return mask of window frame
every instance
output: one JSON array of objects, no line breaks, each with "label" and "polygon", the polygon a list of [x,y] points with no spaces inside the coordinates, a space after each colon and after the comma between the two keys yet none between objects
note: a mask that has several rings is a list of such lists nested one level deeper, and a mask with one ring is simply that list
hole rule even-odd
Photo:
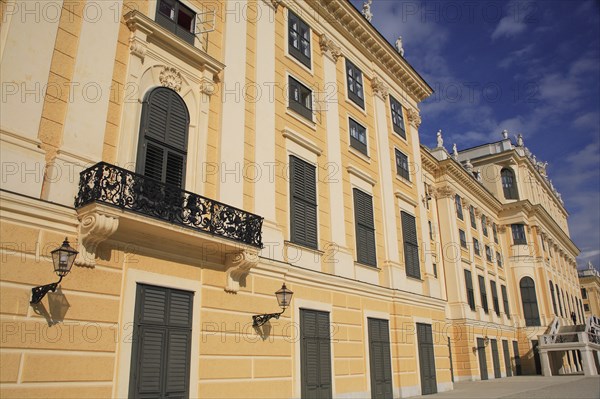
[{"label": "window frame", "polygon": [[[360,108],[360,109],[365,110],[364,78],[362,72],[356,65],[346,58],[346,66],[345,71],[347,92],[348,98]],[[355,91],[352,87],[357,87],[361,90],[356,89]],[[356,73],[356,77],[350,72]]]},{"label": "window frame", "polygon": [[[162,27],[173,33],[178,37],[193,46],[195,45],[195,40],[196,36],[195,32],[198,13],[191,7],[179,0],[173,0],[173,9],[174,19],[171,17],[164,14],[160,9],[161,4],[166,3],[167,0],[156,0],[156,11],[154,21]],[[179,24],[180,7],[192,14],[192,25],[189,32],[185,27]]]},{"label": "window frame", "polygon": [[488,237],[487,219],[488,218],[484,215],[482,215],[481,219],[482,231],[484,236],[487,237]]},{"label": "window frame", "polygon": [[494,280],[490,280],[490,285],[492,296],[493,307],[495,312],[497,316],[500,316],[500,309],[499,300],[496,282]]},{"label": "window frame", "polygon": [[457,218],[464,221],[464,217],[462,203],[462,199],[459,194],[456,194],[455,197],[455,202],[456,212]]},{"label": "window frame", "polygon": [[503,268],[503,263],[502,256],[499,251],[496,251],[496,260],[499,268]]},{"label": "window frame", "polygon": [[465,283],[467,298],[467,302],[471,310],[474,311],[476,310],[474,291],[472,275],[472,273],[470,270],[464,269],[464,273]]},{"label": "window frame", "polygon": [[496,223],[493,223],[492,225],[492,229],[494,241],[497,245],[499,242],[498,234],[497,230],[497,226]]},{"label": "window frame", "polygon": [[[394,132],[404,139],[406,139],[406,131],[404,118],[403,113],[403,108],[402,104],[391,95],[389,95],[390,101],[390,111],[392,122]],[[398,118],[400,123],[399,125],[397,122]]]},{"label": "window frame", "polygon": [[507,200],[519,200],[519,197],[516,179],[516,174],[512,168],[505,167],[501,169],[500,177],[502,178],[500,179],[503,190],[504,198]]},{"label": "window frame", "polygon": [[[410,169],[409,165],[408,156],[401,151],[399,149],[395,148],[395,152],[396,170],[397,175],[401,177],[410,182]],[[404,168],[398,163],[399,159],[404,160],[406,164],[406,168]]]},{"label": "window frame", "polygon": [[485,277],[481,275],[477,275],[478,277],[478,283],[480,291],[480,296],[481,304],[482,308],[487,315],[489,312],[489,307],[487,293],[487,288],[485,282]]},{"label": "window frame", "polygon": [[[289,154],[289,158],[290,165],[289,188],[289,199],[290,213],[289,217],[290,223],[289,231],[290,235],[290,242],[296,245],[299,245],[318,250],[319,242],[318,199],[318,168],[313,164],[297,156]],[[311,242],[299,238],[294,227],[294,211],[296,201],[300,201],[307,207],[309,206],[313,208],[316,216],[314,226],[304,227],[309,228],[314,227],[315,242]],[[295,183],[292,168],[294,162],[300,162],[303,169],[309,167],[314,169],[315,181],[310,183],[314,185],[315,199],[309,199],[307,194],[301,195],[295,195],[296,189],[293,187]],[[305,173],[302,180],[306,181],[307,178]]]},{"label": "window frame", "polygon": [[468,248],[467,245],[466,234],[464,230],[460,229],[459,230],[459,239],[461,248],[467,249]]},{"label": "window frame", "polygon": [[[421,265],[419,257],[419,248],[418,237],[419,237],[415,215],[409,213],[401,210],[401,220],[403,243],[406,276],[410,278],[421,279]],[[414,237],[408,237],[408,233],[404,228],[406,224],[405,222],[411,222],[411,228],[414,228]],[[408,265],[409,256],[410,251],[413,255],[416,253],[416,265]],[[409,249],[413,250],[409,251]]]},{"label": "window frame", "polygon": [[473,244],[474,254],[477,256],[481,256],[480,245],[479,240],[475,237],[473,237],[472,240],[473,240]]},{"label": "window frame", "polygon": [[[313,118],[314,107],[313,100],[313,90],[291,75],[288,75],[288,108],[297,114],[303,117],[309,121],[314,123]],[[293,98],[292,92],[294,88],[298,89],[300,99],[302,99],[304,94],[308,94],[308,101],[310,104],[310,108],[303,104],[299,101]]]},{"label": "window frame", "polygon": [[[358,151],[365,156],[369,157],[368,144],[368,135],[367,128],[358,122],[352,117],[348,117],[348,130],[350,143],[350,147]],[[361,128],[364,135],[365,143],[362,143],[359,138],[354,137],[352,134],[353,125],[356,125],[357,133],[360,138],[360,130]]]},{"label": "window frame", "polygon": [[493,263],[493,253],[491,247],[488,245],[484,245],[486,256],[486,260],[491,263]]},{"label": "window frame", "polygon": [[[294,12],[288,9],[287,41],[288,50],[287,52],[291,57],[299,62],[310,70],[312,70],[312,30],[308,24]],[[309,55],[304,54],[301,49],[298,48],[292,44],[292,23],[296,21],[299,30],[294,30],[298,35],[298,42],[301,48],[304,41],[308,41],[307,48]],[[308,39],[302,36],[302,29],[305,28],[308,35]]]},{"label": "window frame", "polygon": [[[377,256],[376,245],[374,205],[373,201],[373,197],[371,194],[357,188],[353,188],[353,195],[354,213],[356,248],[357,262],[369,266],[377,267]],[[360,236],[359,229],[372,236],[372,239],[374,243],[372,259],[369,253],[364,254],[359,250],[361,247],[359,243]],[[359,215],[369,216],[364,212],[360,212],[357,208],[357,200],[358,196],[363,196],[363,198],[369,202],[371,214],[369,220],[359,220]]]},{"label": "window frame", "polygon": [[505,314],[509,320],[511,318],[510,313],[510,308],[507,291],[506,285],[501,284],[501,293],[503,302],[503,306]]},{"label": "window frame", "polygon": [[514,245],[527,245],[527,238],[524,224],[516,223],[518,224],[512,224],[511,227],[512,236]]},{"label": "window frame", "polygon": [[474,207],[475,206],[471,205],[469,207],[469,212],[471,224],[471,226],[473,229],[477,229],[477,220],[475,216]]}]

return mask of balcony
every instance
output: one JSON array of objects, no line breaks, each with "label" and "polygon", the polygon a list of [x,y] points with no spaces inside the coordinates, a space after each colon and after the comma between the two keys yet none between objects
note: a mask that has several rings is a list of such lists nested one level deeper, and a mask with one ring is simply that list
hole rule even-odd
[{"label": "balcony", "polygon": [[189,192],[116,166],[101,162],[81,172],[78,193],[74,203],[80,220],[80,265],[94,267],[96,258],[96,249],[99,243],[110,237],[116,241],[189,258],[200,261],[202,265],[225,265],[228,279],[226,290],[235,292],[239,287],[239,279],[245,276],[258,260],[258,253],[262,246],[262,217],[199,195]]}]

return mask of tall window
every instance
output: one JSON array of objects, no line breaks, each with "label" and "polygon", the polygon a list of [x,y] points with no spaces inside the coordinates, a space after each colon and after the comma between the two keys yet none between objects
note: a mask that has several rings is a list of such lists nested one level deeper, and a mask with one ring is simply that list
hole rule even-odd
[{"label": "tall window", "polygon": [[400,135],[401,137],[406,138],[402,107],[400,103],[396,99],[390,95],[390,99],[391,113],[393,125],[394,132]]},{"label": "tall window", "polygon": [[486,237],[488,236],[487,219],[485,215],[482,215],[482,219],[481,219],[483,235]]},{"label": "tall window", "polygon": [[512,224],[511,226],[513,239],[513,243],[516,245],[527,245],[527,241],[525,231],[525,226],[522,224]]},{"label": "tall window", "polygon": [[495,281],[490,281],[491,290],[494,310],[498,317],[500,315],[499,299],[498,297],[497,286]]},{"label": "tall window", "polygon": [[349,118],[350,142],[351,146],[359,151],[365,155],[368,155],[367,146],[367,139],[366,128],[351,118]]},{"label": "tall window", "polygon": [[421,279],[420,269],[418,243],[415,217],[407,213],[402,211],[401,214],[402,229],[404,245],[405,268],[407,276]]},{"label": "tall window", "polygon": [[432,222],[430,221],[428,221],[429,233],[430,240],[433,241],[434,239],[433,229]]},{"label": "tall window", "polygon": [[503,168],[501,171],[501,177],[502,183],[505,199],[519,199],[518,194],[514,172],[508,168]]},{"label": "tall window", "polygon": [[407,180],[410,180],[408,161],[408,160],[407,156],[398,150],[396,148],[395,152],[396,160],[396,166],[397,174]]},{"label": "tall window", "polygon": [[507,294],[507,290],[505,285],[501,285],[501,290],[503,302],[503,305],[506,316],[510,319],[510,311],[508,298]]},{"label": "tall window", "polygon": [[163,87],[158,87],[148,93],[142,107],[142,115],[140,137],[138,152],[137,172],[145,176],[179,188],[183,187],[185,176],[189,122],[189,115],[188,110],[182,98],[173,90]]},{"label": "tall window", "polygon": [[474,251],[475,255],[480,256],[480,245],[478,239],[474,238],[473,239],[473,243]]},{"label": "tall window", "polygon": [[560,314],[563,318],[565,315],[561,298],[561,293],[560,289],[556,283],[555,285],[557,298],[558,300],[558,309],[560,313]]},{"label": "tall window", "polygon": [[465,233],[462,229],[459,229],[459,234],[460,244],[462,248],[467,248],[466,234]]},{"label": "tall window", "polygon": [[519,282],[520,287],[521,297],[526,326],[541,326],[540,321],[537,300],[535,289],[535,284],[532,278],[528,277],[523,277]]},{"label": "tall window", "polygon": [[156,21],[157,23],[178,36],[187,42],[193,45],[195,37],[194,33],[196,16],[195,12],[177,0],[158,0],[157,4]]},{"label": "tall window", "polygon": [[473,289],[472,275],[471,271],[465,269],[464,271],[467,299],[469,305],[471,309],[471,310],[475,310],[474,287]]},{"label": "tall window", "polygon": [[362,191],[357,189],[353,189],[354,200],[355,222],[357,253],[357,262],[372,266],[376,266],[376,254],[375,233],[372,197]]},{"label": "tall window", "polygon": [[148,397],[188,397],[190,382],[190,354],[192,338],[193,293],[160,287],[138,284],[137,289],[133,331],[136,338],[132,345],[131,374],[129,392],[128,396],[133,398]]},{"label": "tall window", "polygon": [[455,200],[457,216],[460,220],[463,220],[463,212],[461,199],[459,195],[457,193],[455,196]]},{"label": "tall window", "polygon": [[581,295],[583,299],[587,299],[587,292],[586,288],[581,288]]},{"label": "tall window", "polygon": [[317,248],[318,244],[317,237],[317,207],[316,184],[316,167],[294,156],[290,156],[290,206],[291,242],[306,246],[313,248]]},{"label": "tall window", "polygon": [[311,55],[310,32],[309,26],[293,12],[289,11],[288,18],[288,50],[291,55],[309,68],[311,67]]},{"label": "tall window", "polygon": [[485,282],[485,278],[479,274],[478,278],[480,293],[481,305],[483,309],[486,314],[488,313],[488,304],[486,287]]},{"label": "tall window", "polygon": [[491,247],[487,245],[485,245],[486,260],[489,262],[493,262],[493,258],[492,251]]},{"label": "tall window", "polygon": [[474,210],[474,206],[470,205],[469,208],[470,220],[472,228],[477,229],[477,224]]},{"label": "tall window", "polygon": [[347,87],[348,85],[348,97],[355,103],[364,109],[364,99],[363,84],[362,73],[353,63],[346,59]]},{"label": "tall window", "polygon": [[556,304],[555,295],[554,285],[551,280],[549,282],[550,292],[553,308],[554,314],[558,316],[557,308]]},{"label": "tall window", "polygon": [[499,241],[498,240],[497,226],[494,222],[492,225],[492,228],[494,241],[497,245]]},{"label": "tall window", "polygon": [[312,92],[309,88],[305,86],[295,79],[290,76],[289,79],[289,108],[293,110],[299,114],[312,121]]},{"label": "tall window", "polygon": [[500,253],[498,252],[496,252],[496,256],[498,267],[502,268],[503,266],[502,257]]}]

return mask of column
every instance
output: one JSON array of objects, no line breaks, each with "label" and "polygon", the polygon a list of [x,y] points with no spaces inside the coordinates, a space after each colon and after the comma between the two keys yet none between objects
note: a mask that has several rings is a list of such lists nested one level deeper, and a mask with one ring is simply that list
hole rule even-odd
[{"label": "column", "polygon": [[[335,250],[335,256],[326,256],[333,261],[329,271],[334,274],[354,279],[354,256],[347,246],[344,214],[343,171],[341,171],[329,181],[330,221],[332,240],[334,244],[330,250]],[[327,154],[328,162],[337,165],[342,165],[341,146],[339,137],[340,131],[338,98],[336,92],[336,98],[329,100],[326,105],[325,115],[326,119]],[[340,47],[324,33],[320,39],[319,44],[324,56],[324,81],[337,83],[337,61],[342,56]]]},{"label": "column", "polygon": [[[395,197],[393,184],[392,165],[390,159],[390,147],[388,126],[387,122],[388,114],[386,107],[386,103],[388,99],[389,89],[379,77],[374,77],[371,82],[375,97],[374,101],[375,105],[376,134],[379,153],[379,171],[381,183],[381,194],[384,215],[383,219],[384,231],[385,260],[384,267],[388,281],[386,281],[387,285],[392,288],[398,289],[402,288],[401,283],[403,278],[399,255],[396,218]],[[421,246],[426,242],[422,239]],[[414,158],[418,154],[413,154]]]},{"label": "column", "polygon": [[229,0],[224,3],[225,25],[224,62],[226,66],[222,86],[222,98],[221,131],[219,147],[220,151],[219,174],[219,201],[243,209],[243,185],[242,173],[244,158],[245,130],[245,102],[242,96],[242,89],[246,83],[247,35],[247,23],[242,11],[246,4],[245,0]]},{"label": "column", "polygon": [[541,362],[542,375],[545,377],[552,376],[552,371],[550,365],[549,356],[549,352],[546,350],[539,350],[539,354]]},{"label": "column", "polygon": [[271,97],[270,88],[275,80],[275,15],[278,6],[269,0],[256,2],[261,16],[257,21],[256,60],[256,83],[262,90],[263,96],[255,105],[256,124],[255,133],[256,140],[255,147],[255,160],[257,169],[261,174],[255,184],[255,213],[265,218],[262,229],[264,247],[261,252],[261,256],[274,259],[283,260],[283,234],[276,222],[275,155],[275,99]]}]

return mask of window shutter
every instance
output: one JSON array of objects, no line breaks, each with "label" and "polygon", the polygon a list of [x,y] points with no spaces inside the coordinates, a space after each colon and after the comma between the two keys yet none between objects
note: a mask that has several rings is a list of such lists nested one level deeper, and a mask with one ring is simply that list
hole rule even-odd
[{"label": "window shutter", "polygon": [[376,250],[373,208],[372,197],[358,189],[353,189],[354,202],[355,222],[357,250],[357,261],[364,264],[376,266]]},{"label": "window shutter", "polygon": [[329,313],[303,309],[301,309],[301,323],[300,327],[301,343],[301,397],[332,397],[331,369],[331,361],[329,319]]},{"label": "window shutter", "polygon": [[406,274],[408,276],[421,279],[420,270],[418,243],[415,217],[405,212],[401,212],[401,217],[404,245],[404,250]]},{"label": "window shutter", "polygon": [[290,199],[291,241],[296,243],[314,248],[318,247],[317,234],[317,214],[316,191],[316,167],[295,157],[290,156]]},{"label": "window shutter", "polygon": [[160,86],[149,93],[143,106],[139,155],[138,160],[138,172],[148,177],[170,185],[182,187],[185,179],[185,171],[189,122],[189,114],[184,101],[177,93],[170,89]]},{"label": "window shutter", "polygon": [[191,328],[193,293],[144,285],[138,285],[136,304],[136,311],[134,331],[134,336],[138,338],[134,341],[130,389],[130,397],[187,397],[189,389],[189,381],[191,338]]}]

